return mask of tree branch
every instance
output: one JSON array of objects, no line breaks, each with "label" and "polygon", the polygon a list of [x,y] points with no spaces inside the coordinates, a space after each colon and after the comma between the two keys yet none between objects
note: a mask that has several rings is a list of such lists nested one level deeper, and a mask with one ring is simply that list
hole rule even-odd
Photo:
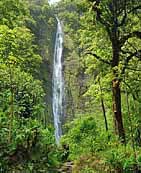
[{"label": "tree branch", "polygon": [[120,27],[124,25],[127,18],[127,12],[126,7],[127,3],[126,0],[124,0],[123,9],[120,11],[119,16],[121,12],[122,14],[124,12],[123,16],[120,23],[119,22],[118,27]]},{"label": "tree branch", "polygon": [[108,61],[101,58],[101,57],[94,53],[90,52],[86,52],[85,54],[87,55],[91,55],[95,57],[96,59],[106,64],[111,65],[111,62]]},{"label": "tree branch", "polygon": [[127,67],[125,68],[133,71],[140,72],[141,72],[141,70],[129,67]]},{"label": "tree branch", "polygon": [[[130,54],[128,57],[126,57],[125,63],[123,68],[121,74],[124,74],[130,60],[134,57],[140,58],[138,59],[141,60],[141,50],[139,50],[135,52]],[[124,51],[124,53],[125,53],[125,52]],[[128,52],[127,51],[127,53],[128,53]]]},{"label": "tree branch", "polygon": [[136,99],[137,101],[135,94],[134,92],[133,94],[133,91],[130,85],[124,80],[123,79],[123,83],[129,88],[130,92],[128,93],[131,93],[135,101]]},{"label": "tree branch", "polygon": [[110,28],[110,24],[102,17],[102,10],[99,8],[100,0],[97,0],[93,2],[92,7],[93,11],[97,12],[96,13],[96,20],[102,24],[105,28],[110,38],[111,38],[111,33],[109,29]]},{"label": "tree branch", "polygon": [[141,9],[141,5],[139,5],[133,8],[129,11],[127,12],[129,13],[134,12],[136,10]]},{"label": "tree branch", "polygon": [[134,31],[122,37],[119,42],[120,42],[121,48],[124,44],[129,38],[136,37],[140,39],[141,39],[141,32],[139,31]]}]

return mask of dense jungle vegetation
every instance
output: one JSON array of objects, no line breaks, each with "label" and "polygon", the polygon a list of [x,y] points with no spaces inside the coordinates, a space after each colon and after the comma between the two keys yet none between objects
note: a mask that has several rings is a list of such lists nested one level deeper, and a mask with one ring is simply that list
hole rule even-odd
[{"label": "dense jungle vegetation", "polygon": [[[48,0],[0,0],[0,172],[5,173],[9,172],[16,173],[40,172],[51,173],[65,173],[69,172],[76,173],[104,173],[141,172],[141,0],[61,0],[57,3],[50,6]],[[56,29],[57,25],[56,16],[62,21],[64,34],[63,67],[65,86],[64,117],[62,118],[63,126],[63,135],[60,142],[60,145],[56,145],[54,134],[52,107],[52,69],[55,39]]]}]

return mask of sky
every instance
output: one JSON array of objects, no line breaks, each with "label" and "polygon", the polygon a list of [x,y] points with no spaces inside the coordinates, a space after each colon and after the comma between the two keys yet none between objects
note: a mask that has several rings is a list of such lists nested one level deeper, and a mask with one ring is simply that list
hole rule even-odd
[{"label": "sky", "polygon": [[61,0],[49,0],[49,3],[52,4],[56,2],[59,2]]}]

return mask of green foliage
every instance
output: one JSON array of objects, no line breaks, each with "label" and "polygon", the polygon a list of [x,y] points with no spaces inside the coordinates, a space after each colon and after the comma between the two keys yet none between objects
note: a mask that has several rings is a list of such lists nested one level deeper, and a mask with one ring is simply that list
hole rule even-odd
[{"label": "green foliage", "polygon": [[79,157],[79,154],[82,154],[88,152],[93,152],[94,149],[95,151],[95,141],[98,135],[98,130],[97,132],[95,120],[93,117],[89,117],[89,116],[87,117],[81,117],[71,122],[70,124],[66,125],[67,129],[68,129],[68,133],[67,134],[63,136],[62,141],[63,144],[68,144],[70,148],[70,158],[74,158]]},{"label": "green foliage", "polygon": [[0,3],[0,25],[6,25],[10,28],[15,28],[13,27],[24,25],[26,20],[28,19],[29,14],[29,10],[27,9],[25,1],[19,0],[1,0]]},{"label": "green foliage", "polygon": [[[140,127],[140,109],[140,85],[141,87],[140,78],[140,61],[140,1],[113,1],[109,0],[101,1],[90,0],[76,1],[65,0],[59,2],[55,9],[59,13],[59,17],[63,20],[65,36],[64,37],[65,42],[64,61],[65,67],[64,71],[65,75],[66,94],[68,106],[67,107],[67,113],[68,117],[73,113],[75,118],[79,113],[83,114],[82,118],[75,119],[66,126],[65,133],[61,143],[70,145],[70,154],[69,158],[73,160],[77,160],[76,166],[74,172],[101,172],[119,171],[126,168],[128,173],[131,168],[135,169],[137,165],[139,166],[138,158],[140,155],[141,134]],[[112,86],[112,82],[115,77],[120,81],[121,96],[122,98],[121,106],[122,116],[124,123],[124,127],[126,134],[127,146],[122,146],[114,134],[112,115],[116,113],[112,109]],[[109,128],[108,133],[104,132],[102,112],[102,101],[103,101]],[[113,65],[115,60],[113,47],[116,42],[121,44],[114,47],[118,48],[119,54],[116,65]],[[96,119],[90,121],[88,120],[86,124],[82,122],[86,118],[87,120],[86,114],[93,114]],[[91,131],[87,130],[86,133],[80,129],[84,126],[89,129],[87,125],[91,127],[90,123],[96,124]],[[98,171],[96,165],[99,165]],[[86,106],[90,109],[85,109]],[[138,34],[135,34],[136,30]],[[114,36],[117,38],[114,40]],[[120,117],[114,117],[118,119]]]},{"label": "green foliage", "polygon": [[54,55],[53,54],[54,48],[54,40],[56,29],[56,20],[51,8],[48,3],[48,1],[46,1],[42,0],[44,1],[30,1],[28,2],[29,4],[30,13],[32,17],[32,19],[31,21],[27,21],[27,25],[31,30],[33,34],[34,32],[35,37],[35,41],[38,46],[38,51],[43,58],[44,59],[48,61],[52,61],[50,56]]},{"label": "green foliage", "polygon": [[52,93],[52,88],[51,84],[52,78],[52,67],[54,52],[54,46],[57,22],[53,11],[51,6],[49,5],[48,0],[42,0],[38,1],[32,0],[27,0],[29,11],[30,9],[30,14],[31,18],[25,23],[34,35],[34,44],[38,45],[36,50],[41,57],[42,57],[42,61],[38,70],[38,77],[42,82],[43,87],[45,94],[44,101],[46,106],[45,107],[44,121],[45,125],[48,122],[52,122],[52,99],[51,101]]},{"label": "green foliage", "polygon": [[[32,1],[14,0],[1,0],[0,3],[0,167],[4,172],[13,171],[18,171],[31,172],[36,170],[38,172],[48,172],[50,169],[55,168],[62,162],[68,159],[74,161],[74,168],[73,172],[80,173],[85,173],[119,171],[134,169],[141,165],[141,121],[140,117],[141,109],[140,73],[141,69],[140,58],[140,1],[115,1],[107,0],[103,1],[87,0],[66,0],[60,1],[56,7],[50,7],[47,0]],[[65,134],[62,139],[62,147],[59,151],[55,143],[54,134],[54,130],[48,125],[43,128],[42,120],[51,121],[44,116],[45,107],[44,100],[48,103],[46,107],[47,111],[51,113],[51,103],[51,75],[52,71],[51,67],[54,47],[54,43],[56,27],[56,20],[53,13],[58,13],[59,18],[63,21],[64,29],[64,70],[66,93],[67,114],[69,120],[81,113],[81,115],[65,126]],[[122,145],[113,133],[112,121],[111,120],[112,111],[111,82],[115,76],[114,72],[116,72],[116,77],[120,80],[120,85],[122,100],[122,109],[127,142],[126,146]],[[105,133],[102,112],[102,100],[104,105],[109,127],[109,131]],[[119,54],[116,65],[112,65],[115,59],[113,55],[113,47],[119,48]],[[114,45],[116,36],[117,46]],[[67,151],[63,146],[68,146]]]},{"label": "green foliage", "polygon": [[57,150],[55,148],[55,140],[53,135],[53,131],[50,127],[46,128],[43,128],[43,126],[37,120],[29,118],[29,119],[22,118],[20,119],[15,117],[12,121],[13,125],[13,130],[12,128],[10,143],[8,138],[10,129],[9,128],[9,124],[10,122],[8,116],[1,112],[0,115],[0,121],[1,125],[0,132],[1,136],[0,137],[0,167],[4,170],[6,171],[11,170],[35,170],[40,171],[40,170],[44,171],[57,164],[58,162]]},{"label": "green foliage", "polygon": [[[54,137],[54,130],[49,125],[44,128],[42,121],[46,118],[43,117],[45,108],[44,99],[45,94],[43,90],[43,85],[41,80],[37,79],[40,73],[39,71],[43,57],[39,56],[40,50],[39,42],[37,42],[39,36],[37,33],[33,33],[34,28],[27,25],[31,22],[39,23],[36,29],[40,32],[39,21],[35,16],[35,22],[29,14],[30,10],[29,4],[27,2],[20,0],[2,0],[0,3],[0,167],[3,172],[14,172],[18,171],[31,172],[35,170],[38,172],[46,172],[53,167],[53,169],[59,164],[59,158],[57,148]],[[41,11],[43,12],[39,18],[44,22],[40,25],[49,23],[50,14],[45,13],[49,10],[49,6],[46,6],[43,1],[40,5],[44,4]],[[46,36],[48,41],[50,38]],[[47,52],[46,47],[45,50]]]},{"label": "green foliage", "polygon": [[[41,82],[37,80],[36,80],[28,73],[21,71],[21,69],[19,68],[11,67],[13,66],[8,67],[5,65],[1,65],[0,74],[0,87],[1,89],[0,94],[0,98],[1,106],[0,106],[3,111],[8,113],[10,105],[13,104],[14,108],[14,114],[18,116],[28,117],[34,116],[41,115],[43,106],[43,98],[44,94],[43,90],[41,86]],[[12,93],[14,98],[13,100],[13,103],[10,103],[10,99]]]},{"label": "green foliage", "polygon": [[68,132],[63,136],[62,140],[62,144],[66,144],[69,145],[70,150],[69,151],[70,154],[68,158],[74,161],[74,168],[73,172],[81,172],[79,173],[88,172],[104,172],[120,170],[130,171],[131,169],[133,170],[138,166],[140,165],[140,158],[141,150],[138,148],[135,152],[134,148],[131,147],[130,143],[125,146],[121,144],[118,140],[118,137],[117,139],[113,138],[113,135],[105,132],[100,131],[100,130],[96,125],[95,119],[92,117],[82,117],[75,120],[71,123],[66,126],[68,130]]},{"label": "green foliage", "polygon": [[31,43],[33,43],[33,36],[30,31],[30,30],[25,27],[15,27],[14,29],[10,29],[5,25],[0,25],[0,35],[1,33],[0,42],[0,61],[6,64],[14,63],[15,66],[20,66],[24,71],[31,72],[35,74],[39,68],[41,61],[41,57],[37,54],[35,52],[35,46]]}]

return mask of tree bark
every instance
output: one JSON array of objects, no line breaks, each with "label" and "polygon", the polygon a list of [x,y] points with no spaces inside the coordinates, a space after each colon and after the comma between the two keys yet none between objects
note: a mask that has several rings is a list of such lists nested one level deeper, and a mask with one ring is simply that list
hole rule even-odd
[{"label": "tree bark", "polygon": [[104,102],[103,96],[101,83],[100,82],[100,78],[99,80],[99,85],[101,96],[100,98],[101,102],[101,103],[103,114],[104,119],[105,123],[105,130],[108,131],[108,125],[106,113]]},{"label": "tree bark", "polygon": [[122,117],[121,106],[121,95],[120,86],[120,82],[119,80],[115,78],[112,82],[113,99],[113,110],[114,116],[115,130],[117,134],[118,134],[121,141],[121,142],[125,143],[125,133],[123,125]]},{"label": "tree bark", "polygon": [[120,139],[122,143],[125,143],[125,133],[123,125],[122,115],[121,106],[121,95],[120,84],[119,75],[117,69],[114,68],[118,67],[119,63],[119,59],[120,53],[119,55],[120,49],[117,33],[115,29],[114,28],[112,36],[113,38],[112,43],[113,55],[112,64],[114,79],[112,81],[112,85],[113,101],[113,109],[114,117],[115,131],[119,136]]}]

